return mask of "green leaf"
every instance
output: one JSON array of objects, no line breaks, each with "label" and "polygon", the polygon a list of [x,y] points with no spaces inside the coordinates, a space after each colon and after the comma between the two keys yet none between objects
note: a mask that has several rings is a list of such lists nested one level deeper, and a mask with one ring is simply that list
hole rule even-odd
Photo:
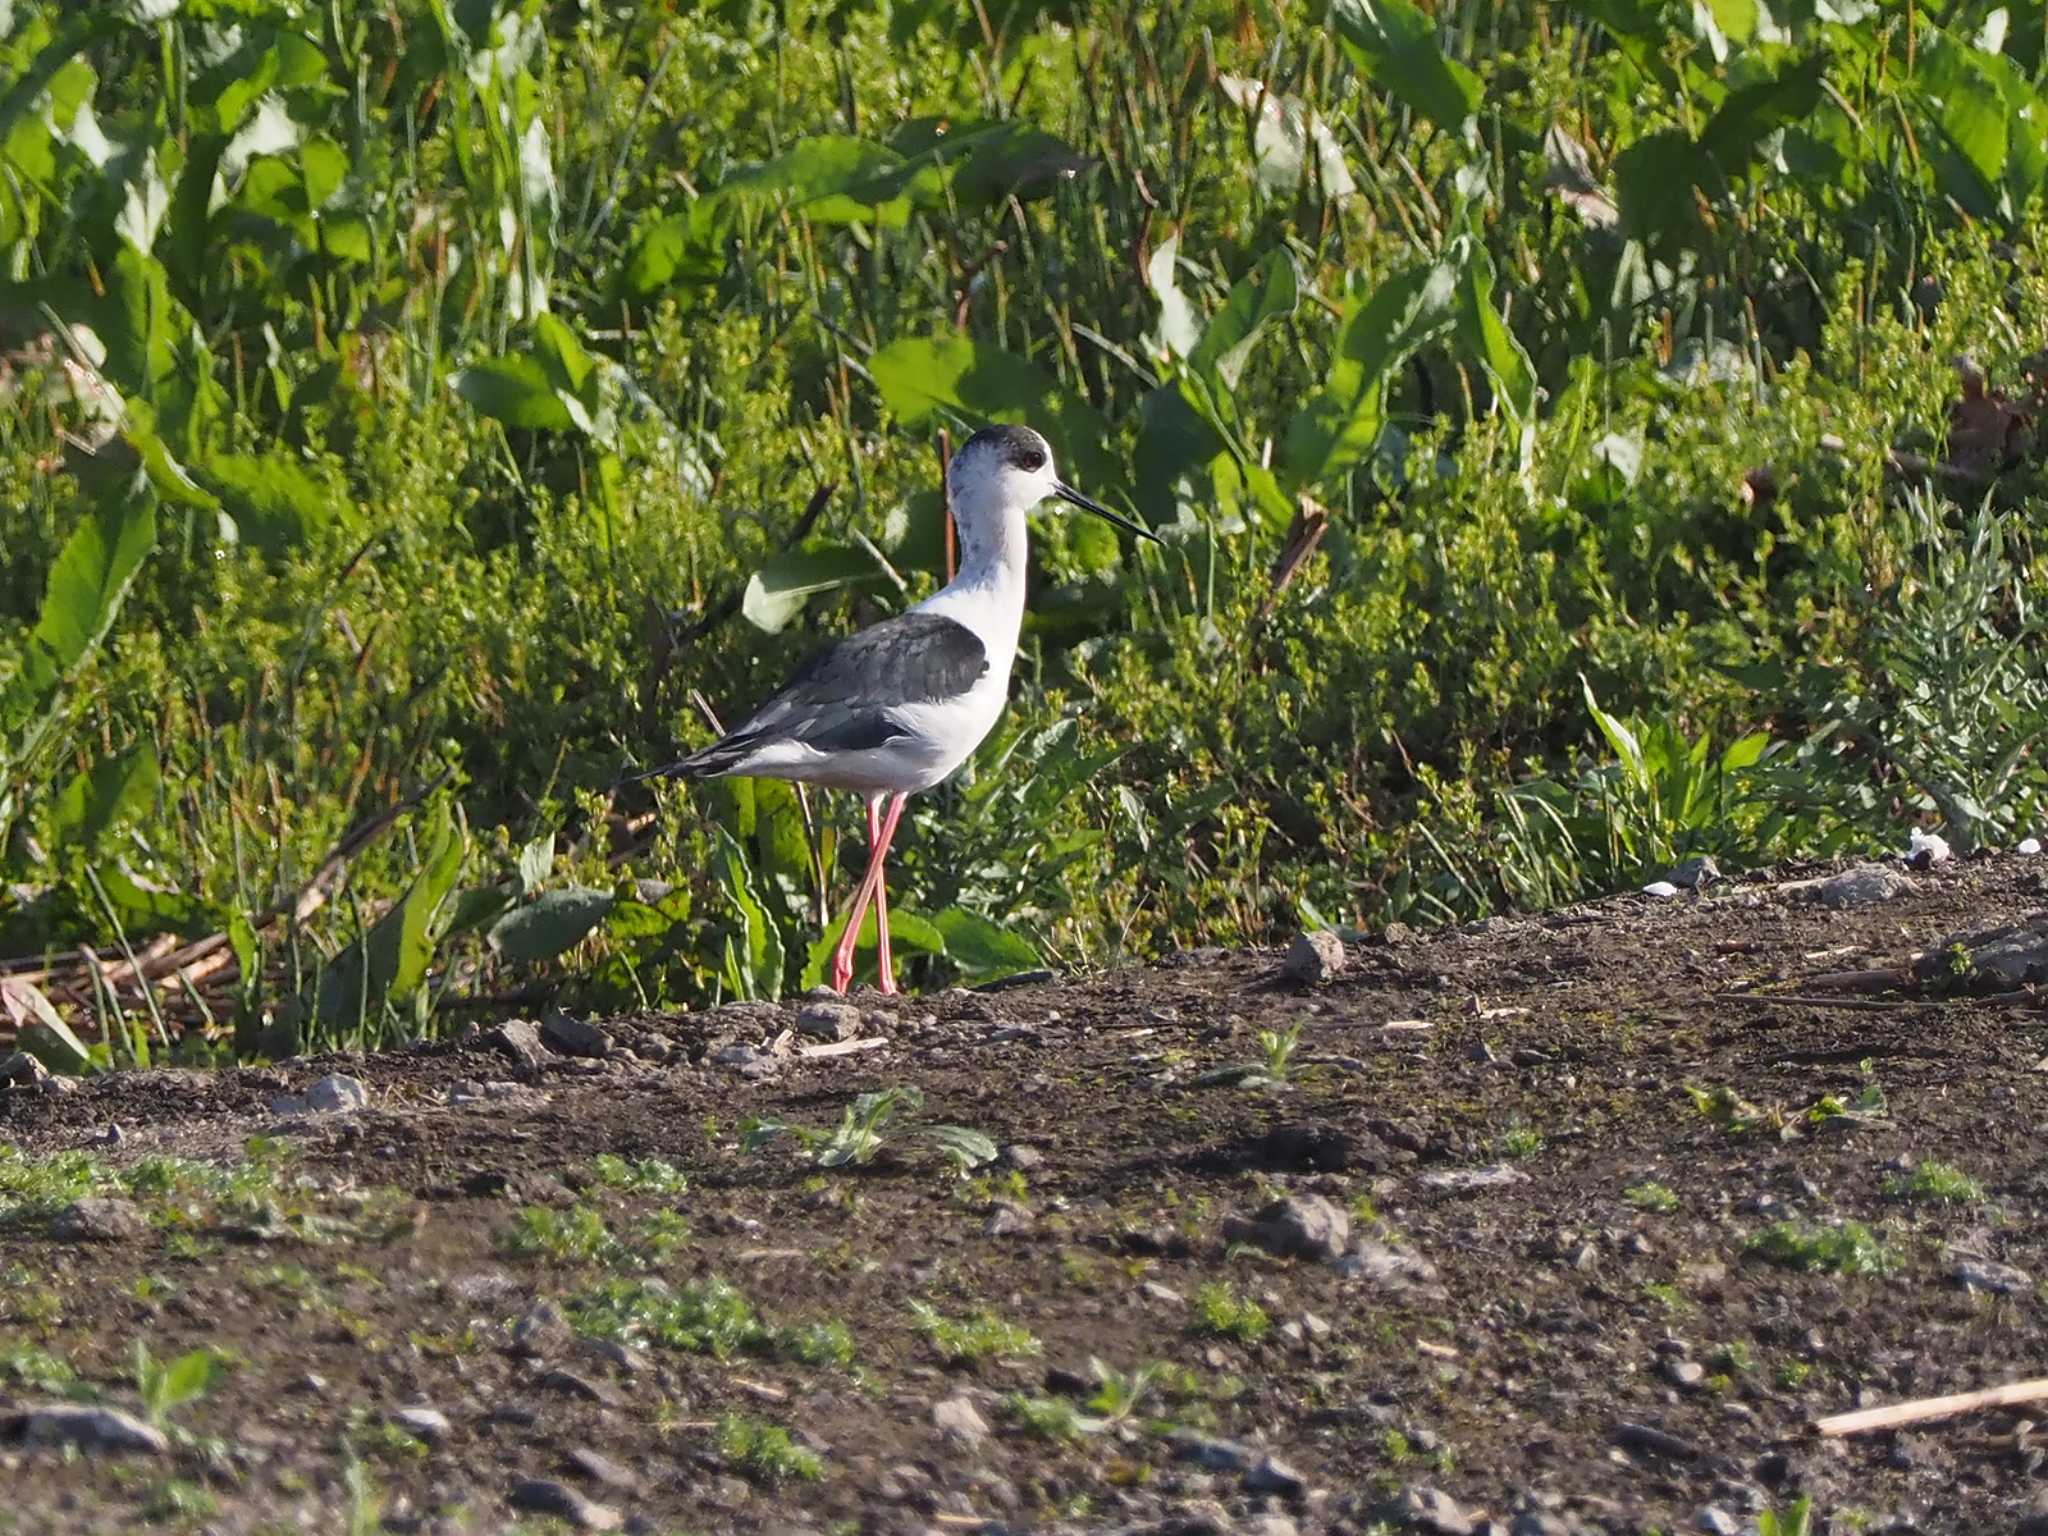
[{"label": "green leaf", "polygon": [[558,956],[582,940],[606,918],[617,901],[611,893],[582,887],[571,887],[545,892],[534,901],[513,909],[495,923],[487,935],[491,948],[515,964],[530,964]]},{"label": "green leaf", "polygon": [[[31,982],[19,977],[0,975],[0,1006],[14,1026],[21,1047],[50,1066],[78,1070],[90,1062],[89,1050],[65,1022],[47,996]],[[38,1030],[49,1035],[60,1049],[53,1053],[43,1044]],[[52,1053],[58,1058],[54,1061],[47,1059]]]},{"label": "green leaf", "polygon": [[224,454],[209,459],[200,467],[199,478],[235,520],[243,540],[275,559],[314,540],[334,522],[340,495],[334,488],[313,477],[294,457],[275,449],[262,455]]},{"label": "green leaf", "polygon": [[1304,186],[1309,166],[1314,166],[1313,185],[1326,197],[1334,199],[1351,196],[1357,188],[1338,140],[1324,119],[1298,98],[1267,89],[1260,81],[1233,75],[1220,75],[1217,85],[1240,110],[1258,113],[1253,125],[1253,156],[1260,184],[1270,192],[1291,195]]},{"label": "green leaf", "polygon": [[1518,465],[1526,471],[1534,457],[1537,398],[1537,384],[1534,366],[1518,339],[1509,331],[1491,301],[1493,274],[1490,260],[1483,250],[1475,250],[1466,269],[1458,327],[1462,346],[1479,360],[1493,384],[1496,405],[1516,429]]},{"label": "green leaf", "polygon": [[1808,120],[1820,102],[1825,59],[1819,53],[1790,64],[1776,76],[1733,90],[1701,131],[1700,146],[1726,176],[1734,177],[1747,167],[1764,139],[1780,130]]},{"label": "green leaf", "polygon": [[1762,757],[1770,742],[1769,732],[1759,731],[1739,738],[1726,749],[1720,760],[1720,768],[1725,773],[1739,772],[1755,765]]},{"label": "green leaf", "polygon": [[1378,85],[1447,132],[1463,137],[1471,134],[1481,92],[1479,79],[1461,64],[1448,58],[1438,45],[1434,20],[1407,0],[1332,0],[1330,15],[1345,53]]},{"label": "green leaf", "polygon": [[1160,306],[1158,337],[1161,344],[1172,354],[1185,357],[1193,350],[1200,336],[1200,326],[1193,306],[1177,283],[1178,234],[1162,241],[1146,263],[1147,282]]},{"label": "green leaf", "polygon": [[147,884],[118,864],[100,866],[96,875],[111,907],[131,940],[169,931],[195,937],[218,929],[217,915],[200,897]]},{"label": "green leaf", "polygon": [[1234,391],[1251,348],[1267,325],[1293,314],[1298,301],[1298,278],[1294,258],[1285,248],[1275,248],[1234,285],[1220,310],[1209,322],[1189,357],[1189,367],[1199,375],[1212,373]]},{"label": "green leaf", "polygon": [[200,1347],[181,1356],[166,1368],[155,1395],[162,1408],[172,1408],[197,1399],[206,1392],[220,1374],[224,1361],[212,1348]]},{"label": "green leaf", "polygon": [[510,426],[527,429],[569,431],[577,426],[568,406],[558,394],[546,368],[536,357],[520,354],[496,358],[459,370],[450,378],[454,391],[482,414]]},{"label": "green leaf", "polygon": [[385,1002],[403,999],[417,989],[428,973],[434,949],[432,920],[455,883],[462,862],[464,841],[445,806],[440,812],[437,831],[423,865],[404,895],[376,921],[365,936],[347,946],[324,970],[315,983],[314,1011],[329,1024],[351,1024],[362,1014],[377,1016]]},{"label": "green leaf", "polygon": [[31,698],[41,698],[72,672],[101,641],[111,625],[142,562],[153,545],[156,531],[154,503],[147,495],[110,497],[75,529],[50,571],[38,623],[29,638],[21,676]]},{"label": "green leaf", "polygon": [[999,1154],[996,1143],[984,1133],[967,1127],[948,1124],[917,1127],[916,1134],[951,1159],[963,1173],[994,1162]]},{"label": "green leaf", "polygon": [[161,780],[154,746],[142,741],[124,753],[101,760],[90,769],[73,777],[52,807],[47,828],[57,851],[93,855],[120,824],[152,802]]},{"label": "green leaf", "polygon": [[1282,458],[1296,484],[1306,487],[1331,484],[1373,448],[1384,422],[1383,401],[1386,378],[1410,353],[1446,329],[1455,317],[1459,269],[1449,262],[1409,268],[1369,293],[1355,287],[1347,299],[1332,364],[1324,387],[1289,423]]},{"label": "green leaf", "polygon": [[555,834],[552,830],[534,839],[522,848],[518,856],[517,865],[522,895],[530,896],[543,885],[551,871],[555,860],[556,844]]},{"label": "green leaf", "polygon": [[955,410],[982,422],[1028,423],[1047,436],[1067,477],[1100,486],[1116,476],[1117,469],[1101,450],[1107,426],[1092,406],[1066,395],[1052,375],[1032,361],[959,335],[898,339],[869,360],[869,372],[884,401],[906,426],[917,426],[944,409]]},{"label": "green leaf", "polygon": [[969,975],[987,979],[1042,967],[1043,961],[1033,946],[1018,934],[964,908],[952,907],[938,913],[935,924],[944,940],[943,953]]},{"label": "green leaf", "polygon": [[766,633],[778,633],[800,612],[809,598],[817,594],[876,580],[881,574],[872,557],[853,546],[835,544],[807,550],[788,551],[773,558],[752,574],[743,595],[742,610],[747,620]]},{"label": "green leaf", "polygon": [[[1013,196],[1025,201],[1050,195],[1060,183],[1072,180],[1094,163],[1057,137],[1033,127],[1012,123],[995,126],[993,131],[979,137],[951,178],[953,199],[965,209],[991,208]],[[929,191],[929,183],[918,179],[915,184],[921,193]]]},{"label": "green leaf", "polygon": [[1717,181],[1715,164],[1698,144],[1680,129],[1668,129],[1639,138],[1615,159],[1613,173],[1618,199],[1622,234],[1657,252],[1698,246],[1704,235],[1699,216],[1697,192]]},{"label": "green leaf", "polygon": [[889,148],[850,136],[820,135],[803,140],[775,160],[732,177],[718,190],[722,193],[780,194],[809,220],[821,223],[874,223],[888,228],[906,224],[913,205],[913,189],[928,203],[938,200],[943,176],[935,164],[907,168],[903,157]]},{"label": "green leaf", "polygon": [[694,199],[686,210],[646,225],[637,234],[621,273],[621,286],[627,297],[641,301],[674,284],[705,286],[716,282],[725,269],[723,238],[729,208],[716,196]]},{"label": "green leaf", "polygon": [[738,944],[729,948],[729,983],[744,997],[774,1000],[781,994],[786,957],[780,932],[757,896],[744,847],[722,824],[714,828],[724,856],[720,883],[740,918],[741,929]]}]

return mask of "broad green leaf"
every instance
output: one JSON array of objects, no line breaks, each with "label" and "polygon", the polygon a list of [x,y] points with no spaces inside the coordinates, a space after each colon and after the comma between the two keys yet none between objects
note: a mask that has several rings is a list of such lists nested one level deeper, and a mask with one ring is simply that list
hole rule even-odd
[{"label": "broad green leaf", "polygon": [[1534,367],[1521,343],[1506,326],[1492,303],[1492,264],[1483,250],[1474,250],[1466,269],[1458,324],[1461,343],[1466,351],[1477,357],[1492,382],[1496,403],[1516,430],[1518,465],[1526,470],[1534,458],[1537,385]]},{"label": "broad green leaf", "polygon": [[872,557],[854,546],[835,544],[807,550],[789,551],[774,557],[753,573],[743,594],[742,611],[747,620],[766,633],[778,633],[800,612],[809,598],[823,592],[877,580],[881,574]]},{"label": "broad green leaf", "polygon": [[617,900],[611,893],[582,887],[568,887],[543,893],[536,900],[513,909],[491,927],[487,940],[495,951],[514,963],[529,964],[553,958],[577,944],[606,919]]},{"label": "broad green leaf", "polygon": [[1700,146],[1727,177],[1739,174],[1755,156],[1762,141],[1776,131],[1807,120],[1820,102],[1825,57],[1815,54],[1786,67],[1776,77],[1741,87],[1729,94],[1701,132]]},{"label": "broad green leaf", "polygon": [[1283,456],[1294,483],[1305,488],[1331,483],[1372,450],[1384,421],[1383,403],[1386,378],[1411,352],[1448,328],[1455,316],[1459,271],[1448,262],[1412,268],[1391,278],[1369,293],[1356,287],[1347,298],[1333,361],[1323,389],[1289,422]]},{"label": "broad green leaf", "polygon": [[967,1127],[949,1124],[917,1127],[916,1134],[953,1160],[964,1173],[995,1161],[999,1153],[996,1143],[984,1133]]},{"label": "broad green leaf", "polygon": [[[35,984],[20,977],[0,975],[0,1006],[15,1028],[20,1046],[50,1066],[75,1071],[87,1065],[90,1059],[89,1050],[66,1023],[46,995]],[[41,1038],[46,1033],[58,1049],[53,1051]]]},{"label": "broad green leaf", "polygon": [[338,489],[316,479],[302,464],[282,450],[274,450],[263,455],[223,454],[204,462],[198,477],[235,520],[243,540],[275,558],[313,541],[333,523],[342,496]]},{"label": "broad green leaf", "polygon": [[562,393],[582,399],[591,407],[595,406],[595,364],[572,330],[553,314],[544,313],[536,317],[535,328],[536,354],[546,370],[555,388]]},{"label": "broad green leaf", "polygon": [[326,134],[314,134],[300,146],[300,162],[305,199],[309,209],[317,211],[328,202],[346,179],[350,166],[346,151]]},{"label": "broad green leaf", "polygon": [[673,284],[704,286],[716,282],[725,269],[723,246],[724,225],[730,210],[715,196],[694,198],[687,210],[645,225],[636,236],[622,271],[621,285],[627,297],[638,300],[653,296]]},{"label": "broad green leaf", "polygon": [[140,742],[124,753],[103,759],[88,770],[74,776],[57,798],[50,812],[48,830],[57,851],[93,855],[116,828],[152,802],[161,779],[155,750],[149,742]]},{"label": "broad green leaf", "polygon": [[426,979],[434,949],[432,921],[453,886],[462,862],[464,841],[444,806],[429,853],[408,889],[360,939],[348,945],[322,972],[315,983],[314,1009],[329,1024],[349,1024],[361,1016],[377,1017],[386,1002],[405,999]]},{"label": "broad green leaf", "polygon": [[[1026,125],[1007,123],[980,137],[954,171],[950,183],[955,202],[968,209],[992,207],[1013,196],[1026,201],[1050,195],[1061,182],[1071,181],[1094,162],[1054,135]],[[913,186],[922,196],[932,196],[931,182],[914,178]]]},{"label": "broad green leaf", "polygon": [[1344,51],[1375,83],[1447,132],[1461,137],[1470,136],[1482,89],[1476,76],[1462,64],[1448,58],[1438,46],[1434,20],[1407,0],[1331,0],[1330,17]]},{"label": "broad green leaf", "polygon": [[2001,196],[2012,147],[2008,112],[2000,91],[1984,71],[1951,45],[1938,53],[1936,65],[1929,70],[1936,86],[1925,97],[1927,111],[1949,156],[1943,157],[1943,188],[1981,218],[2010,213]]},{"label": "broad green leaf", "polygon": [[454,391],[484,415],[514,427],[541,430],[571,431],[576,424],[568,407],[556,391],[547,370],[539,360],[521,353],[488,360],[456,372],[450,380]]},{"label": "broad green leaf", "polygon": [[222,1371],[223,1360],[213,1349],[204,1347],[186,1353],[171,1363],[166,1369],[156,1395],[158,1404],[165,1408],[176,1407],[197,1399],[205,1393]]},{"label": "broad green leaf", "polygon": [[1298,300],[1298,281],[1294,258],[1285,248],[1275,248],[1233,286],[1221,309],[1209,322],[1189,357],[1189,367],[1199,375],[1213,372],[1230,390],[1236,387],[1246,358],[1261,332],[1272,322],[1292,315]]},{"label": "broad green leaf", "polygon": [[1194,308],[1177,283],[1178,238],[1177,234],[1162,242],[1146,262],[1147,283],[1161,308],[1157,334],[1161,344],[1170,354],[1185,357],[1192,351],[1199,337],[1200,329]]},{"label": "broad green leaf", "polygon": [[96,875],[119,921],[131,940],[169,931],[195,937],[218,929],[217,914],[198,896],[148,885],[118,864],[102,864]]},{"label": "broad green leaf", "polygon": [[1723,772],[1737,772],[1753,766],[1760,760],[1768,747],[1771,739],[1769,733],[1760,731],[1739,738],[1726,749],[1720,760],[1720,767]]},{"label": "broad green leaf", "polygon": [[154,148],[146,148],[125,186],[122,209],[115,219],[115,231],[137,251],[146,255],[151,250],[170,207],[170,193],[158,170]]},{"label": "broad green leaf", "polygon": [[95,648],[107,632],[141,564],[155,541],[156,525],[153,500],[146,495],[133,494],[122,503],[111,497],[76,528],[50,571],[38,623],[29,638],[21,677],[31,698],[49,692]]},{"label": "broad green leaf", "polygon": [[552,870],[556,852],[555,833],[551,830],[534,839],[522,848],[518,856],[517,865],[522,894],[530,896],[544,884]]},{"label": "broad green leaf", "polygon": [[1260,184],[1272,193],[1291,194],[1301,187],[1312,165],[1314,186],[1330,199],[1351,196],[1357,189],[1337,137],[1322,118],[1297,97],[1267,90],[1260,81],[1231,74],[1218,77],[1218,86],[1240,110],[1257,113],[1253,126],[1253,157]]},{"label": "broad green leaf", "polygon": [[714,828],[723,853],[723,870],[720,883],[740,918],[741,929],[737,945],[728,946],[728,979],[744,996],[774,1001],[781,993],[785,967],[785,952],[780,932],[758,897],[744,847],[722,824]]},{"label": "broad green leaf", "polygon": [[1618,156],[1613,167],[1623,234],[1653,252],[1696,246],[1703,237],[1697,199],[1699,190],[1718,180],[1715,164],[1692,138],[1679,129],[1668,129],[1639,138]]},{"label": "broad green leaf", "polygon": [[[943,956],[948,953],[944,930],[940,924],[910,910],[892,908],[889,914],[893,957],[917,953]],[[832,953],[843,936],[851,908],[843,908],[810,948],[801,982],[806,989],[821,984]],[[856,957],[867,956],[868,974],[874,974],[879,931],[875,909],[871,904],[863,919],[856,942]]]},{"label": "broad green leaf", "polygon": [[781,194],[808,219],[821,223],[875,223],[887,227],[902,227],[907,221],[914,203],[913,190],[926,202],[937,199],[943,175],[935,164],[907,168],[902,156],[884,146],[845,135],[819,135],[803,140],[774,160],[733,177],[719,189],[721,193]]},{"label": "broad green leaf", "polygon": [[1043,961],[1031,943],[1018,934],[964,908],[952,907],[938,913],[935,923],[944,940],[944,954],[970,976],[987,979],[1042,967]]},{"label": "broad green leaf", "polygon": [[906,426],[917,426],[947,408],[984,422],[1027,423],[1047,435],[1063,472],[1078,483],[1100,487],[1115,477],[1120,466],[1110,463],[1100,448],[1107,429],[1100,415],[1087,402],[1071,398],[1047,371],[1028,359],[956,334],[930,338],[899,338],[869,360],[869,373],[886,404]]}]

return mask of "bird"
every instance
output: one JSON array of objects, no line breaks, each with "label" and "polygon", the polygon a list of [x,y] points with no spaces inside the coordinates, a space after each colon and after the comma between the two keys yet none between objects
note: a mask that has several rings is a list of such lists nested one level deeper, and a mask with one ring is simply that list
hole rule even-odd
[{"label": "bird", "polygon": [[960,552],[956,574],[939,592],[908,610],[825,646],[800,666],[784,686],[735,728],[707,747],[638,777],[694,780],[730,776],[782,779],[856,793],[865,801],[870,856],[827,973],[832,991],[843,994],[851,982],[856,941],[869,903],[876,907],[879,987],[887,995],[895,992],[883,867],[907,799],[944,781],[979,747],[1001,715],[1018,646],[1026,594],[1027,512],[1055,498],[1156,544],[1157,534],[1080,493],[1059,477],[1048,440],[1027,426],[991,425],[972,434],[952,457],[945,476]]}]

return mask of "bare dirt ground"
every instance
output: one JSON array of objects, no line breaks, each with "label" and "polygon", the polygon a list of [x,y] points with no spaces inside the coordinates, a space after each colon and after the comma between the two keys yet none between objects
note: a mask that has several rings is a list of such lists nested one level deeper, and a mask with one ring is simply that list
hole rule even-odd
[{"label": "bare dirt ground", "polygon": [[[556,1026],[557,1049],[518,1029],[408,1053],[212,1075],[159,1072],[0,1090],[0,1530],[719,1530],[1598,1531],[1748,1531],[1808,1495],[1818,1530],[2045,1530],[2043,1406],[1823,1441],[1810,1421],[1841,1410],[2048,1374],[2044,1016],[2030,990],[1974,999],[1947,937],[2042,907],[2047,860],[2012,856],[1936,868],[1887,901],[1833,910],[1790,870],[1665,902],[1643,897],[1431,937],[1355,942],[1343,974],[1313,990],[1282,982],[1278,953],[1193,954],[1088,980],[860,1004],[812,1023],[887,1043],[807,1055],[795,1005]],[[868,1163],[820,1168],[794,1137],[746,1150],[750,1116],[832,1128],[856,1093],[916,1086]],[[1894,965],[1930,949],[1939,977],[1890,991],[1817,992],[1817,975]],[[333,1072],[366,1086],[367,1106],[303,1115],[270,1107]],[[963,1177],[921,1126],[983,1132],[1003,1156]],[[161,1368],[202,1346],[224,1356],[212,1385],[184,1402]],[[82,1427],[49,1408],[99,1403],[129,1417]],[[1762,987],[1815,1001],[1729,999]],[[1301,1027],[1293,1054],[1259,1034]]]}]

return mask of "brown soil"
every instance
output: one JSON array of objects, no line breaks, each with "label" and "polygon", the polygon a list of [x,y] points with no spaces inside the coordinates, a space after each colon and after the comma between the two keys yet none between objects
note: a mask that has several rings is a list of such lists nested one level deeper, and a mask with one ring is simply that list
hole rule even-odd
[{"label": "brown soil", "polygon": [[[135,1341],[163,1360],[205,1344],[233,1358],[208,1394],[171,1412],[168,1454],[110,1457],[0,1444],[0,1530],[348,1530],[350,1461],[392,1530],[553,1529],[506,1503],[523,1478],[559,1480],[646,1530],[1047,1528],[1218,1529],[1276,1514],[1307,1530],[1369,1531],[1393,1497],[1429,1486],[1502,1530],[1691,1531],[1707,1505],[1755,1531],[1760,1512],[1810,1494],[1818,1530],[2014,1531],[2035,1509],[2045,1452],[2023,1409],[1842,1441],[1812,1435],[1817,1415],[2046,1374],[2048,1152],[2043,1017],[2032,997],[1849,996],[1837,1006],[1725,1000],[1727,992],[1886,963],[2042,903],[2042,861],[2010,857],[1931,871],[1895,901],[1835,912],[1786,891],[1794,871],[1664,903],[1645,898],[1408,941],[1354,943],[1346,972],[1313,995],[1280,983],[1278,955],[1207,953],[1076,982],[860,1003],[886,1047],[822,1058],[731,1051],[772,1041],[791,1015],[747,1009],[609,1021],[612,1057],[521,1064],[486,1042],[207,1076],[162,1072],[0,1092],[0,1425],[62,1390],[136,1411]],[[688,1282],[727,1279],[776,1327],[841,1318],[855,1346],[851,1364],[804,1363],[776,1346],[720,1358],[652,1342],[624,1365],[566,1338],[513,1354],[510,1328],[541,1297],[574,1309],[607,1280]],[[154,1225],[126,1241],[80,1243],[54,1235],[55,1207],[6,1195],[10,1145],[28,1160],[82,1148],[114,1168],[163,1153],[235,1165],[255,1133],[287,1144],[267,1213],[222,1197],[137,1195]],[[1225,1238],[1230,1216],[1317,1192],[1353,1213],[1351,1241],[1387,1244],[1435,1268],[1379,1280]],[[739,1127],[751,1115],[830,1126],[854,1093],[913,1083],[927,1099],[864,1168],[814,1169],[791,1140],[744,1152]],[[1013,1398],[1071,1401],[1094,1358],[1117,1371],[1169,1364],[1130,1414],[1062,1441],[1032,1432]],[[1771,1263],[1751,1242],[1778,1221],[1824,1230],[1864,1222],[1893,1265],[1885,1274],[1820,1273]],[[1043,1352],[949,1365],[914,1325],[914,1301],[958,1319],[982,1308],[1042,1340]],[[728,1414],[785,1427],[822,1462],[816,1480],[779,1482],[730,1464],[719,1424]],[[507,1246],[523,1207],[596,1210],[624,1246],[580,1262]],[[1021,1154],[963,1181],[910,1132],[935,1121],[970,1126]],[[266,1104],[332,1070],[361,1077],[372,1104],[357,1114],[281,1120]],[[1260,1304],[1271,1324],[1256,1341],[1198,1332],[1199,1295],[1218,1284]],[[596,1182],[598,1155],[666,1159],[690,1181],[682,1194],[627,1193]],[[1188,1430],[1279,1457],[1305,1485],[1258,1492]],[[1259,1059],[1258,1031],[1303,1025],[1288,1082],[1249,1085],[1220,1070]],[[934,1427],[932,1405],[964,1393],[990,1428],[972,1447]],[[1948,1202],[1904,1190],[1945,1162],[1982,1187]],[[1958,1281],[1959,1254],[2026,1272],[2001,1293]],[[390,1414],[426,1403],[451,1425],[430,1444],[391,1428]],[[611,1459],[631,1485],[607,1488],[567,1458],[581,1448]],[[1755,1114],[1703,1112],[1687,1087],[1732,1090]],[[1876,1087],[1883,1113],[1809,1118],[1826,1095],[1852,1105]],[[69,1363],[72,1385],[39,1378],[31,1349]],[[451,1106],[461,1081],[518,1089]],[[1439,1176],[1479,1170],[1500,1181],[1462,1190]]]}]

